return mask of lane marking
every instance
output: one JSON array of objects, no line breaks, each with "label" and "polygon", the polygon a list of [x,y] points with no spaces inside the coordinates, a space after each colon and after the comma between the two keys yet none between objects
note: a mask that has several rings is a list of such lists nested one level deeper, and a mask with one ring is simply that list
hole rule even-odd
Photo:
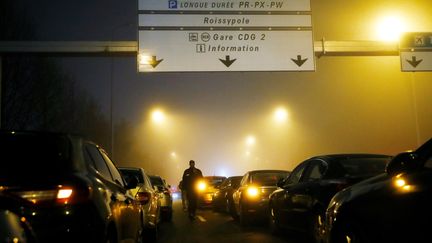
[{"label": "lane marking", "polygon": [[206,219],[199,215],[195,216],[202,222],[206,222]]}]

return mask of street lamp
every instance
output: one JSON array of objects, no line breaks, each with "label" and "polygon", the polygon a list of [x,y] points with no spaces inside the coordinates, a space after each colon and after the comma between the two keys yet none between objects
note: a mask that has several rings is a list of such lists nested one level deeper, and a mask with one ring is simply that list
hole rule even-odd
[{"label": "street lamp", "polygon": [[251,146],[255,144],[256,142],[256,140],[254,136],[250,135],[246,138],[246,145]]},{"label": "street lamp", "polygon": [[273,117],[274,115],[274,120],[279,123],[285,122],[287,119],[288,118],[288,114],[287,110],[283,107],[279,107],[275,109],[274,113]]},{"label": "street lamp", "polygon": [[154,110],[151,114],[152,121],[156,124],[160,124],[164,122],[166,118],[165,115],[165,114],[162,110],[158,109]]},{"label": "street lamp", "polygon": [[380,18],[377,22],[376,29],[376,33],[379,40],[388,41],[398,41],[400,37],[401,33],[405,32],[406,31],[406,27],[405,23],[400,17],[396,16],[392,15],[394,16],[387,16]]}]

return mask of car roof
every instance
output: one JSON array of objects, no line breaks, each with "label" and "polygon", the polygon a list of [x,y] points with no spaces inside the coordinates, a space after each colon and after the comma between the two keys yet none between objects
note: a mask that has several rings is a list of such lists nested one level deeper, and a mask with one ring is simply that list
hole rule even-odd
[{"label": "car roof", "polygon": [[331,159],[350,158],[390,158],[393,156],[381,154],[380,154],[358,153],[345,153],[341,154],[330,154],[314,156],[308,159]]}]

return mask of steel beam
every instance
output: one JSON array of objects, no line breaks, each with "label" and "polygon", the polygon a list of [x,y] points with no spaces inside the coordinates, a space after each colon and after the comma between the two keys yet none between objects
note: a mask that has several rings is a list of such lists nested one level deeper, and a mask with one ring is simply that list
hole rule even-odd
[{"label": "steel beam", "polygon": [[[117,55],[128,55],[132,56],[137,55],[138,49],[138,43],[135,41],[93,41],[83,42],[79,41],[75,42],[70,41],[60,42],[55,42],[49,41],[45,42],[39,41],[0,41],[0,55],[9,54],[63,55],[81,55],[85,56],[92,55],[104,55],[108,56]],[[399,56],[399,48],[398,43],[394,43],[377,41],[332,41],[322,40],[314,42],[314,51],[318,57],[327,56]]]}]

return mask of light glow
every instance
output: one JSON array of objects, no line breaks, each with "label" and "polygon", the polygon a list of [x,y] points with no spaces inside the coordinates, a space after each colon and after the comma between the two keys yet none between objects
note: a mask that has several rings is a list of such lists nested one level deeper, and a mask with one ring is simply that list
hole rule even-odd
[{"label": "light glow", "polygon": [[61,189],[58,191],[57,198],[58,199],[65,199],[69,198],[72,194],[73,190],[71,189]]},{"label": "light glow", "polygon": [[398,41],[402,33],[406,31],[406,26],[404,22],[405,21],[402,21],[400,17],[396,16],[385,16],[377,21],[376,31],[377,37],[380,40],[385,41],[389,41],[393,42]]},{"label": "light glow", "polygon": [[274,113],[274,120],[277,122],[284,122],[286,121],[288,117],[288,113],[286,109],[282,107],[278,107],[278,109],[277,107]]},{"label": "light glow", "polygon": [[258,194],[258,188],[254,187],[248,187],[247,190],[247,195],[250,197],[256,197]]},{"label": "light glow", "polygon": [[152,115],[152,120],[157,124],[163,123],[165,120],[165,115],[163,111],[159,109],[157,109],[153,111],[151,117]]}]

